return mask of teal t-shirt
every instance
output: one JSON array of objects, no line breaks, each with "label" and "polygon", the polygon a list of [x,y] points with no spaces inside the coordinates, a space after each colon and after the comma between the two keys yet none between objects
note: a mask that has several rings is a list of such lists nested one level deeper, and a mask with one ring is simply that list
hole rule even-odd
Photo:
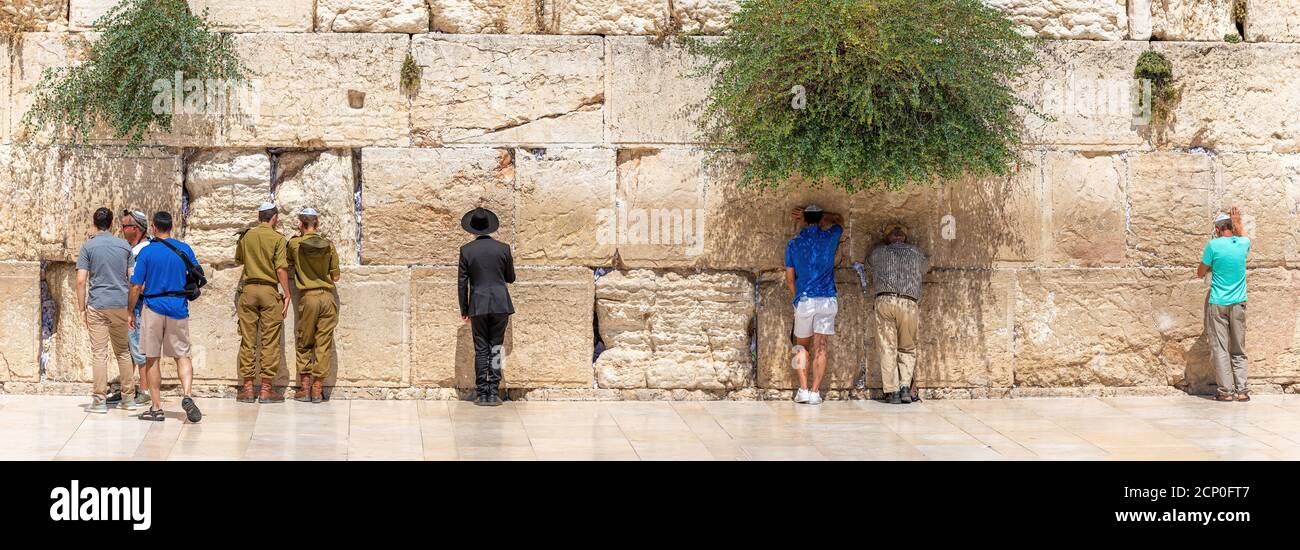
[{"label": "teal t-shirt", "polygon": [[1207,243],[1201,262],[1211,267],[1211,280],[1210,303],[1216,305],[1230,305],[1246,301],[1246,260],[1251,244],[1249,237],[1216,237]]}]

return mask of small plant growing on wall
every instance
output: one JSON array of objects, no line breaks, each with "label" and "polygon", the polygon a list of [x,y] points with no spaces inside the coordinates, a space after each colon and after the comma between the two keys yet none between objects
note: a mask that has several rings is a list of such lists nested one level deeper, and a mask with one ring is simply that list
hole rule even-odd
[{"label": "small plant growing on wall", "polygon": [[1174,86],[1173,64],[1161,53],[1153,50],[1147,50],[1139,56],[1134,72],[1134,77],[1150,89],[1149,102],[1145,93],[1140,96],[1139,112],[1150,112],[1150,128],[1158,135],[1174,121],[1174,109],[1181,98],[1181,88]]},{"label": "small plant growing on wall", "polygon": [[772,187],[790,179],[829,183],[852,192],[872,188],[897,189],[912,183],[930,183],[967,176],[1005,175],[1012,170],[1020,144],[1021,112],[1037,112],[1014,93],[1010,83],[1035,61],[1034,41],[1017,33],[1015,25],[1000,12],[977,0],[749,0],[731,17],[728,34],[717,40],[686,38],[687,49],[704,60],[699,73],[715,79],[711,91],[695,112],[702,139],[743,160],[742,184]]},{"label": "small plant growing on wall", "polygon": [[57,137],[75,143],[87,143],[95,128],[108,128],[115,138],[126,140],[131,147],[138,147],[150,131],[171,131],[174,114],[183,106],[190,107],[247,80],[248,71],[235,53],[228,34],[213,32],[205,14],[192,14],[185,0],[122,0],[95,23],[101,35],[91,42],[81,44],[84,61],[77,66],[45,69],[38,84],[32,108],[23,118],[24,137],[28,139],[48,129]]},{"label": "small plant growing on wall", "polygon": [[408,51],[403,62],[400,72],[400,90],[409,97],[414,97],[418,91],[421,75],[421,70],[419,66],[416,62],[411,52]]}]

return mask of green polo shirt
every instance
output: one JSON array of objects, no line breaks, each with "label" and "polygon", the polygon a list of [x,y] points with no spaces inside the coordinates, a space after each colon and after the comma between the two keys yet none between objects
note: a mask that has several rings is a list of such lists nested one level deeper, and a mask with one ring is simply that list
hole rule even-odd
[{"label": "green polo shirt", "polygon": [[1230,305],[1247,301],[1246,282],[1246,259],[1251,246],[1250,238],[1233,236],[1213,239],[1206,245],[1201,262],[1211,268],[1211,280],[1210,303],[1216,305]]}]

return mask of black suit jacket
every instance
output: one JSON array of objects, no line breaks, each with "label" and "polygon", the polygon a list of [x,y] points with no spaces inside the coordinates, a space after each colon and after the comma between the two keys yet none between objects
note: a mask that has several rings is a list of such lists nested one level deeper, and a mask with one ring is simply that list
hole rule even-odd
[{"label": "black suit jacket", "polygon": [[460,248],[458,272],[458,293],[461,315],[470,317],[489,314],[514,314],[514,309],[508,291],[507,284],[515,282],[515,273],[511,251],[509,245],[494,240],[488,236],[481,236]]}]

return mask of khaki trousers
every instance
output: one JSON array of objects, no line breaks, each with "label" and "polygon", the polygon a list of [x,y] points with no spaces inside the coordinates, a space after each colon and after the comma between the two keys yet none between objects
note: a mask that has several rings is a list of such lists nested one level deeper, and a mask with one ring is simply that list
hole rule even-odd
[{"label": "khaki trousers", "polygon": [[308,374],[320,378],[327,376],[330,365],[333,345],[333,334],[338,322],[338,309],[333,295],[329,290],[318,289],[303,292],[298,302],[296,327],[296,359],[298,375]]},{"label": "khaki trousers", "polygon": [[876,297],[875,308],[876,341],[878,358],[882,374],[883,392],[898,392],[901,385],[912,384],[916,362],[916,339],[918,327],[918,304],[914,301],[897,296],[883,295]]},{"label": "khaki trousers", "polygon": [[282,356],[283,298],[277,287],[261,284],[245,284],[240,293],[237,309],[238,322],[241,339],[238,357],[239,371],[241,378],[254,378],[258,373],[258,349],[260,346],[260,372],[265,380],[273,380],[279,371]]},{"label": "khaki trousers", "polygon": [[128,312],[127,308],[97,309],[88,307],[86,316],[92,351],[93,395],[100,398],[106,398],[108,387],[108,376],[107,371],[110,357],[116,362],[119,373],[122,395],[124,400],[134,397],[133,368],[128,338]]},{"label": "khaki trousers", "polygon": [[1206,330],[1219,391],[1227,393],[1234,392],[1243,392],[1247,390],[1247,357],[1245,349],[1246,317],[1246,301],[1226,306],[1206,303]]}]

